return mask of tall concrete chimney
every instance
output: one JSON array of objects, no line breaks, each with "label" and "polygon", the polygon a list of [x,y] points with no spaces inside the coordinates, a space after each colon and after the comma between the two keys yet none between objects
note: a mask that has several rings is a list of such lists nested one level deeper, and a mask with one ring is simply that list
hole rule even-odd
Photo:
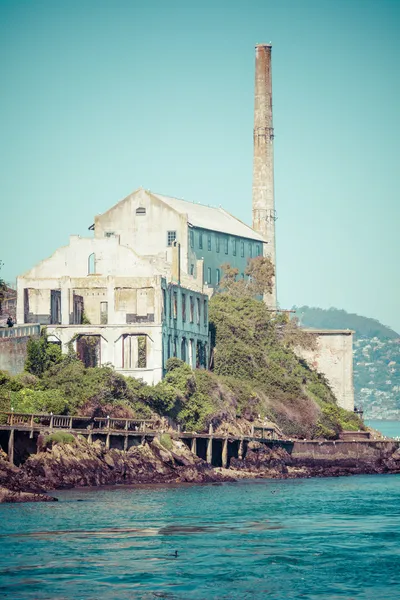
[{"label": "tall concrete chimney", "polygon": [[[272,112],[271,44],[257,44],[256,49],[255,78],[254,134],[253,175],[252,207],[253,217],[253,229],[262,234],[267,243],[264,254],[270,257],[276,270],[275,231],[276,212],[274,202],[273,138],[274,134]],[[273,289],[271,294],[265,297],[265,301],[269,307],[275,309],[277,305],[276,286],[276,275],[273,282]]]}]

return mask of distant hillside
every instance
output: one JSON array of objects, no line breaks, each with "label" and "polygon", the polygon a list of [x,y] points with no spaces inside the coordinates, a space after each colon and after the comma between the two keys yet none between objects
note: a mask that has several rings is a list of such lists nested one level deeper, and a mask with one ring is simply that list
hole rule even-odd
[{"label": "distant hillside", "polygon": [[294,308],[301,324],[306,327],[333,329],[350,329],[355,331],[354,350],[354,374],[355,402],[357,406],[363,406],[365,418],[390,419],[400,419],[400,335],[390,328],[383,325],[377,320],[349,313],[343,310],[332,308],[328,310],[304,306]]},{"label": "distant hillside", "polygon": [[326,309],[304,306],[292,308],[296,311],[296,316],[299,320],[301,325],[308,327],[312,327],[326,329],[350,329],[355,331],[357,337],[361,337],[370,338],[377,337],[381,340],[388,339],[398,339],[400,335],[390,328],[381,324],[378,320],[361,316],[354,313],[348,313],[344,310],[334,308]]}]

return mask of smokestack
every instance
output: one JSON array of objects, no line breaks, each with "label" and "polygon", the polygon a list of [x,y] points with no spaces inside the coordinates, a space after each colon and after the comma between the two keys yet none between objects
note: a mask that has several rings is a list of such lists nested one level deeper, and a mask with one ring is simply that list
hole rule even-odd
[{"label": "smokestack", "polygon": [[[255,81],[254,130],[253,142],[254,146],[253,163],[253,190],[252,195],[253,229],[262,234],[267,244],[263,254],[270,257],[276,270],[275,241],[275,227],[276,213],[274,203],[273,140],[274,136],[272,108],[271,44],[257,44],[256,48]],[[266,297],[265,301],[271,308],[275,309],[277,305],[276,290],[276,277],[274,277],[272,294]]]}]

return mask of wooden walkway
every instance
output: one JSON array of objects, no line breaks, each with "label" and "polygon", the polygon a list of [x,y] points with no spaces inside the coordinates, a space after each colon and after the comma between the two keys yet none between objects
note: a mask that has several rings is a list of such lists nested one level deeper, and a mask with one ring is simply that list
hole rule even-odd
[{"label": "wooden walkway", "polygon": [[286,442],[277,438],[275,429],[267,427],[253,427],[250,436],[234,436],[215,433],[211,424],[208,433],[182,432],[179,427],[170,429],[166,427],[162,429],[156,427],[156,421],[147,419],[131,419],[108,417],[93,418],[89,417],[72,415],[35,414],[19,413],[13,412],[0,412],[0,430],[9,432],[7,451],[9,461],[14,463],[15,432],[29,433],[29,438],[33,439],[36,434],[50,434],[56,431],[62,431],[86,437],[90,444],[96,439],[104,439],[106,448],[110,449],[113,437],[123,438],[123,442],[116,445],[126,451],[132,444],[130,438],[137,439],[143,444],[148,439],[159,437],[164,433],[170,433],[173,438],[182,440],[188,445],[193,453],[199,455],[199,440],[205,440],[206,448],[204,458],[209,464],[213,464],[213,442],[218,442],[221,446],[220,451],[221,455],[220,462],[223,467],[228,466],[228,444],[236,444],[237,448],[235,454],[240,459],[244,457],[246,445],[251,441],[274,442],[282,446]]}]

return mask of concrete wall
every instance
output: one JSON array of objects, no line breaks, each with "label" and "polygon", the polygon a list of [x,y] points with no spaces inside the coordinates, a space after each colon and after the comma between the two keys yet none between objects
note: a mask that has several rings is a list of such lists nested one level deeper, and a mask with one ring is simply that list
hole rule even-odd
[{"label": "concrete wall", "polygon": [[131,194],[104,213],[95,217],[95,239],[102,239],[108,235],[119,237],[120,243],[132,249],[142,256],[166,256],[168,249],[168,231],[175,231],[177,241],[181,244],[182,258],[182,267],[187,273],[187,246],[188,232],[187,216],[178,212],[145,190],[141,189]]},{"label": "concrete wall", "polygon": [[325,376],[329,384],[337,399],[339,406],[350,411],[354,410],[353,360],[353,332],[349,330],[306,330],[317,337],[317,349],[314,351],[300,349],[296,349],[297,354],[306,360],[311,367]]},{"label": "concrete wall", "polygon": [[23,371],[27,352],[27,345],[29,338],[27,335],[22,337],[18,337],[0,338],[0,370],[8,371],[10,374],[15,375]]},{"label": "concrete wall", "polygon": [[293,458],[303,459],[306,458],[324,461],[343,459],[359,461],[365,461],[376,460],[383,456],[389,456],[395,452],[400,446],[400,442],[378,441],[373,441],[369,440],[363,441],[339,441],[295,441],[290,452]]}]

